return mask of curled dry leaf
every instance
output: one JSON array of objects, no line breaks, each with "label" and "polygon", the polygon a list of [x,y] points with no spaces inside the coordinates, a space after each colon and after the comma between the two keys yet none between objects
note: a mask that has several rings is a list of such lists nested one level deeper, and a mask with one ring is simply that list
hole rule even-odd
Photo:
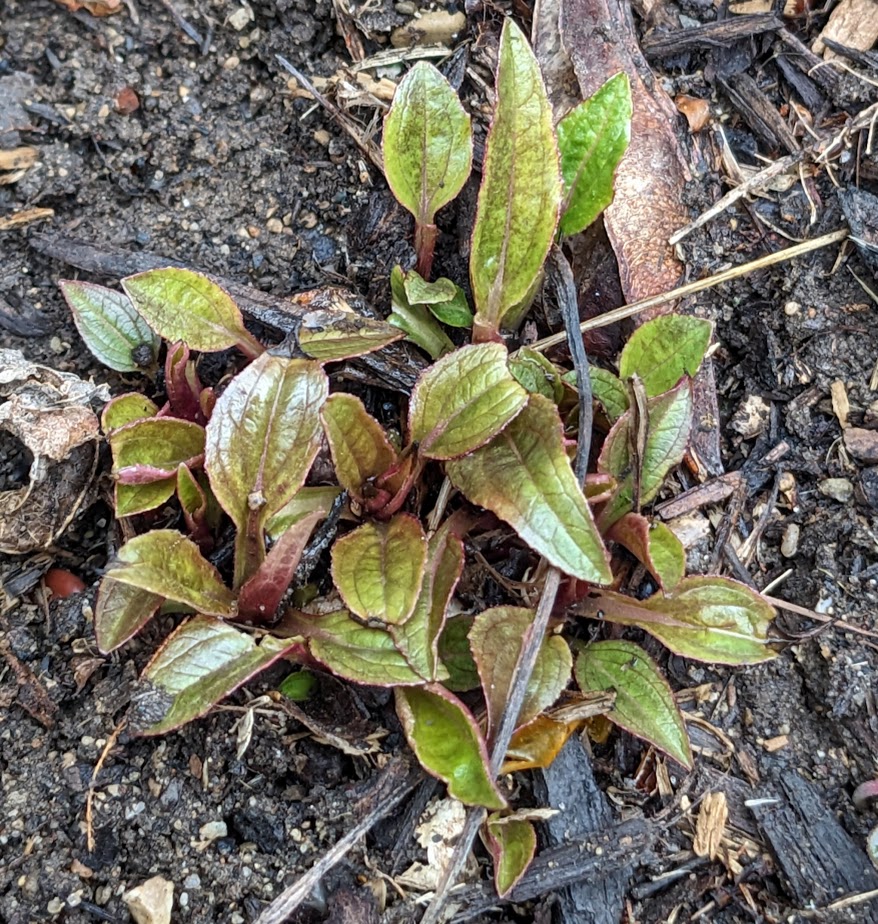
[{"label": "curled dry leaf", "polygon": [[76,376],[31,363],[18,350],[0,350],[0,398],[5,399],[0,406],[0,427],[21,441],[33,457],[26,486],[0,493],[0,554],[20,554],[47,547],[63,532],[78,513],[87,496],[96,470],[99,421],[92,407],[109,400],[107,386],[97,386],[83,381]]}]

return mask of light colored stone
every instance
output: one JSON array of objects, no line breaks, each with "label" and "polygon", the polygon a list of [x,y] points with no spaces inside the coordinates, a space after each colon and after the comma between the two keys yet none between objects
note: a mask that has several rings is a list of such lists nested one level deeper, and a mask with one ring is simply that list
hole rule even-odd
[{"label": "light colored stone", "polygon": [[155,876],[125,893],[123,899],[136,924],[170,924],[173,901],[174,887],[172,883],[160,876]]}]

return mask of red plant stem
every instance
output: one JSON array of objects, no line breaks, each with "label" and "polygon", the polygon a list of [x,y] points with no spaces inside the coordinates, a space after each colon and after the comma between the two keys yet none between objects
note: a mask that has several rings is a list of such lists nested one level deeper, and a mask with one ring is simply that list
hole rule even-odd
[{"label": "red plant stem", "polygon": [[422,278],[429,281],[432,267],[436,242],[438,238],[438,228],[433,224],[423,224],[417,220],[415,234],[415,248],[417,256],[417,271]]}]

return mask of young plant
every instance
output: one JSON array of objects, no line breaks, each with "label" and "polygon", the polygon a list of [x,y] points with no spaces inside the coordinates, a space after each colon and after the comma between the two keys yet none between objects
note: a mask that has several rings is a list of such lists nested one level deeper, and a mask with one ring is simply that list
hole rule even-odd
[{"label": "young plant", "polygon": [[[482,835],[494,858],[497,891],[505,896],[522,876],[535,851],[534,814],[511,811],[488,756],[500,739],[506,703],[537,612],[506,582],[507,602],[464,615],[455,596],[468,560],[464,544],[490,529],[499,552],[522,549],[529,562],[519,586],[538,587],[541,560],[564,577],[552,631],[542,639],[505,761],[504,772],[548,765],[571,733],[597,712],[689,769],[693,761],[685,723],[659,666],[632,638],[576,641],[576,620],[587,618],[643,630],[683,657],[724,664],[751,664],[773,658],[768,631],[774,612],[756,592],[724,577],[687,576],[683,546],[671,530],[644,512],[685,454],[692,422],[691,381],[709,348],[712,326],[696,318],[665,316],[640,326],[619,357],[618,374],[592,367],[589,380],[605,427],[596,471],[579,480],[569,459],[580,413],[574,374],[525,349],[510,357],[499,333],[518,324],[539,285],[547,252],[558,233],[576,233],[593,220],[610,199],[613,171],[626,146],[631,104],[624,76],[618,76],[559,124],[560,158],[538,67],[522,33],[508,20],[501,37],[495,118],[490,131],[471,252],[475,318],[453,280],[427,280],[435,237],[434,212],[457,193],[469,170],[469,123],[439,72],[419,63],[402,84],[384,130],[388,179],[417,218],[420,272],[392,276],[394,320],[436,360],[417,380],[395,441],[357,396],[330,390],[325,364],[380,348],[403,334],[387,324],[303,320],[297,346],[308,358],[288,358],[256,341],[227,293],[203,276],[171,268],[124,279],[124,295],[81,283],[62,284],[88,344],[105,361],[124,363],[142,345],[156,355],[156,338],[167,340],[164,406],[134,392],[116,398],[104,410],[103,425],[113,453],[117,516],[129,517],[130,537],[110,564],[99,589],[94,622],[99,646],[107,652],[126,642],[160,611],[181,614],[181,622],[146,667],[131,724],[142,734],[160,734],[190,721],[278,659],[394,691],[396,710],[407,740],[426,771],[444,781],[455,799],[491,810]],[[237,348],[228,380],[215,390],[203,385],[189,351],[209,352]],[[633,558],[653,578],[655,590],[643,600],[624,593]],[[297,572],[304,557],[315,563],[329,546],[327,578],[305,588]],[[312,483],[311,467],[325,439],[334,473],[330,484]],[[177,499],[177,528],[152,529],[158,509]],[[441,325],[473,328],[473,342],[456,350]],[[125,317],[125,336],[108,349],[106,332]],[[439,503],[428,519],[425,504],[439,484]],[[565,617],[573,624],[573,646],[561,632]],[[337,524],[342,503],[353,526]]]}]

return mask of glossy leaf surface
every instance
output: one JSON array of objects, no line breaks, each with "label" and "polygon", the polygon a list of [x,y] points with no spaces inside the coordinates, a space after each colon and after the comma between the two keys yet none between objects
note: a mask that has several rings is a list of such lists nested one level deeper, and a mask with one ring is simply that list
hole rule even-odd
[{"label": "glossy leaf surface", "polygon": [[364,497],[364,486],[385,473],[397,463],[398,455],[378,421],[368,413],[360,399],[352,395],[337,393],[328,398],[321,412],[325,432],[328,439],[339,484],[355,498],[362,501]]},{"label": "glossy leaf surface", "polygon": [[509,894],[527,870],[535,854],[537,843],[536,831],[532,823],[528,820],[512,818],[502,819],[492,815],[487,821],[487,844],[494,863],[494,875],[495,887],[499,897],[503,898]]},{"label": "glossy leaf surface", "polygon": [[322,434],[319,413],[328,394],[328,380],[320,366],[312,361],[277,357],[266,353],[253,362],[231,382],[218,400],[207,429],[206,466],[215,496],[240,530],[245,530],[251,515],[262,524],[285,505],[302,485],[319,448]]},{"label": "glossy leaf surface", "polygon": [[362,619],[397,625],[406,621],[411,615],[419,596],[426,563],[427,541],[419,521],[406,514],[399,514],[387,523],[366,523],[335,542],[332,551],[332,573],[335,586],[351,611]]},{"label": "glossy leaf surface", "polygon": [[513,377],[506,364],[507,352],[502,344],[486,343],[466,346],[444,357],[426,371],[415,386],[410,403],[410,437],[419,444],[419,451],[428,458],[447,459],[467,453],[486,443],[515,417],[527,403],[527,392]]},{"label": "glossy leaf surface", "polygon": [[626,73],[619,73],[610,79],[591,97],[576,107],[558,123],[557,133],[564,187],[564,207],[560,225],[562,235],[576,234],[589,226],[612,201],[615,171],[629,144],[632,106],[629,82]]},{"label": "glossy leaf surface", "polygon": [[642,515],[630,513],[624,516],[613,525],[606,535],[607,539],[623,545],[645,566],[663,589],[667,591],[672,590],[685,575],[686,563],[685,551],[679,539],[665,524],[657,520],[652,522]]},{"label": "glossy leaf surface", "polygon": [[399,84],[384,125],[383,148],[386,178],[395,196],[422,224],[432,224],[436,211],[449,202],[459,193],[470,173],[472,158],[470,118],[463,108],[457,95],[444,76],[432,65],[422,61],[417,63]]},{"label": "glossy leaf surface", "polygon": [[649,397],[654,397],[673,388],[685,374],[693,378],[700,367],[710,343],[713,327],[709,321],[686,315],[668,314],[648,321],[636,329],[627,342],[622,352],[619,363],[620,377],[624,380],[635,374],[639,376]]},{"label": "glossy leaf surface", "polygon": [[480,677],[469,645],[468,634],[473,623],[473,617],[468,615],[457,615],[448,619],[439,638],[438,647],[439,656],[449,675],[444,685],[454,692],[466,692],[477,689],[480,685]]},{"label": "glossy leaf surface", "polygon": [[[648,425],[641,463],[639,500],[641,504],[648,503],[656,496],[670,470],[682,460],[689,438],[692,420],[692,403],[691,390],[687,380],[675,388],[647,402]],[[620,481],[615,494],[600,513],[599,522],[603,531],[607,529],[634,506],[635,479],[632,470],[634,462],[631,456],[633,418],[629,409],[615,424],[608,435],[598,461],[599,471],[614,475]]]},{"label": "glossy leaf surface", "polygon": [[78,331],[89,350],[101,363],[119,372],[134,372],[146,370],[155,363],[161,342],[125,294],[91,283],[76,281],[61,281],[59,285],[70,309]]},{"label": "glossy leaf surface", "polygon": [[773,608],[758,594],[742,584],[727,578],[708,576],[692,576],[682,580],[671,593],[656,593],[644,601],[637,601],[625,596],[608,592],[577,605],[576,609],[584,615],[597,616],[616,623],[640,626],[677,654],[700,661],[733,665],[757,663],[773,659],[777,653],[767,645],[770,624],[775,614]]},{"label": "glossy leaf surface", "polygon": [[133,538],[120,548],[117,557],[119,561],[107,570],[105,576],[185,605],[199,612],[219,616],[235,616],[235,596],[224,584],[215,567],[206,560],[193,542],[175,530],[155,530]]},{"label": "glossy leaf surface", "polygon": [[415,270],[411,270],[404,276],[404,289],[409,303],[413,305],[426,305],[437,319],[450,326],[458,328],[468,328],[472,326],[473,315],[462,289],[451,280],[443,277],[431,282],[425,280]]},{"label": "glossy leaf surface", "polygon": [[137,393],[127,393],[114,398],[104,407],[101,417],[101,427],[104,433],[108,434],[113,430],[139,420],[155,416],[159,410],[158,406],[148,398]]},{"label": "glossy leaf surface", "polygon": [[141,735],[163,734],[203,715],[215,704],[279,658],[296,643],[265,636],[258,645],[252,637],[219,620],[205,616],[198,616],[184,622],[168,639],[145,669],[140,681],[147,686],[144,694],[137,698],[131,722]]},{"label": "glossy leaf surface", "polygon": [[607,584],[612,580],[606,551],[571,467],[564,445],[561,422],[555,404],[540,395],[532,395],[523,411],[491,442],[468,456],[448,463],[447,472],[454,484],[473,502],[493,512],[512,526],[525,542],[565,573],[592,583]]},{"label": "glossy leaf surface", "polygon": [[182,268],[166,268],[148,271],[128,277],[122,281],[122,285],[137,311],[155,332],[169,342],[184,341],[190,348],[203,352],[215,352],[239,345],[245,346],[251,355],[256,355],[264,349],[245,329],[240,311],[231,298],[224,290],[203,275]]},{"label": "glossy leaf surface", "polygon": [[95,635],[99,649],[105,654],[110,653],[132,637],[151,620],[165,599],[159,595],[105,577],[102,581],[97,596],[94,619]]},{"label": "glossy leaf surface", "polygon": [[429,540],[426,565],[419,595],[412,615],[400,625],[392,626],[390,630],[399,648],[413,667],[424,677],[433,680],[449,678],[449,672],[438,659],[438,641],[445,623],[447,608],[463,569],[464,559],[463,543],[447,529],[441,529]]},{"label": "glossy leaf surface", "polygon": [[347,611],[341,610],[317,617],[300,615],[295,624],[296,630],[310,639],[311,654],[338,675],[356,682],[380,686],[419,684],[427,679],[417,673],[398,649],[391,635],[385,629],[368,627],[353,619]]},{"label": "glossy leaf surface", "polygon": [[378,350],[402,338],[403,334],[399,329],[383,321],[365,317],[351,312],[325,311],[310,311],[303,317],[296,334],[299,346],[308,357],[323,362],[336,361],[359,356]]},{"label": "glossy leaf surface", "polygon": [[[535,614],[534,610],[504,606],[489,609],[476,616],[469,634],[470,645],[479,673],[487,707],[487,726],[489,739],[498,727],[509,696],[513,674]],[[553,704],[570,682],[572,659],[567,643],[559,637],[550,636],[543,641],[516,725],[524,725]]]},{"label": "glossy leaf surface", "polygon": [[505,21],[501,35],[496,82],[496,108],[486,144],[483,172],[471,250],[470,272],[476,311],[474,330],[477,339],[493,339],[501,327],[515,328],[527,309],[556,231],[561,197],[559,158],[552,121],[552,114],[538,64],[527,39],[511,19]]},{"label": "glossy leaf surface", "polygon": [[607,714],[607,718],[633,734],[651,743],[688,769],[692,768],[692,755],[687,732],[670,687],[656,664],[638,644],[622,640],[593,642],[578,655],[575,667],[575,677],[583,692],[616,691],[614,709]]},{"label": "glossy leaf surface", "polygon": [[488,772],[488,756],[484,740],[472,716],[463,704],[451,693],[442,687],[434,685],[427,688],[400,688],[395,691],[398,714],[410,745],[424,769],[447,784],[449,795],[466,804],[498,809],[505,808],[505,802]]},{"label": "glossy leaf surface", "polygon": [[[205,430],[197,424],[168,417],[148,417],[111,431],[108,438],[113,457],[112,473],[116,476],[115,495],[116,516],[123,517],[151,510],[167,501],[174,494],[178,465],[200,459],[205,450]],[[127,480],[136,481],[138,467],[151,474],[146,483],[122,483]]]}]

